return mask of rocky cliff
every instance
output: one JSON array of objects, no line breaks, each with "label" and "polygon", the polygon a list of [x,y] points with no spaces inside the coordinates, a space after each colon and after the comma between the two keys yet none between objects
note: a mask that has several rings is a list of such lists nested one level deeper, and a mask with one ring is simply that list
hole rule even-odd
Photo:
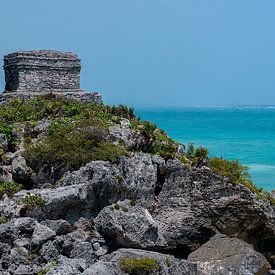
[{"label": "rocky cliff", "polygon": [[0,241],[0,269],[2,274],[142,274],[268,274],[274,266],[275,244],[275,213],[269,196],[260,190],[247,178],[246,169],[236,162],[229,162],[217,159],[209,159],[205,148],[188,148],[172,140],[152,123],[142,121],[135,117],[132,109],[122,106],[113,107],[73,101],[52,96],[43,96],[30,101],[14,100],[0,107]]}]

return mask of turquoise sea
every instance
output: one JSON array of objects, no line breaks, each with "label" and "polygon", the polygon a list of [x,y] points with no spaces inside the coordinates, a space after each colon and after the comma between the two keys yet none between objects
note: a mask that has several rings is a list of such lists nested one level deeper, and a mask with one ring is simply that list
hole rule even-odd
[{"label": "turquoise sea", "polygon": [[167,132],[170,137],[186,145],[192,141],[196,146],[203,146],[209,149],[211,157],[216,156],[233,160],[237,159],[243,164],[249,166],[251,175],[254,182],[257,186],[262,187],[268,191],[275,189],[275,107],[259,106],[243,106],[225,107],[206,107],[164,108],[137,108],[136,111],[137,116],[141,116],[142,119],[152,121]]}]

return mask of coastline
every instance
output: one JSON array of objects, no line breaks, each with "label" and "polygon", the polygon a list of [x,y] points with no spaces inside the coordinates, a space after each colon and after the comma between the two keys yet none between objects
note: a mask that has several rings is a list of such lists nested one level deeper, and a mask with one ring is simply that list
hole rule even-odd
[{"label": "coastline", "polygon": [[[275,120],[275,106],[239,106],[216,106],[176,107],[172,108],[158,107],[154,107],[136,108],[136,114],[143,119],[147,119],[152,121],[167,132],[170,137],[185,144],[192,142],[197,146],[202,146],[208,148],[210,152],[210,156],[221,157],[232,160],[238,160],[244,165],[248,166],[253,180],[258,186],[263,188],[269,192],[275,189],[275,153],[275,138],[275,127],[272,125]],[[263,124],[263,120],[268,121]]]}]

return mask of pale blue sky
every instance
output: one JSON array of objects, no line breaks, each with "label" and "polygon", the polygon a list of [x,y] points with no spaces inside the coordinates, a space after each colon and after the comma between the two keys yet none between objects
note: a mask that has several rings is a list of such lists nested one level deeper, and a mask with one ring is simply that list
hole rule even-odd
[{"label": "pale blue sky", "polygon": [[[0,0],[0,55],[19,50],[42,49],[56,49],[76,52],[81,58],[83,67],[81,77],[82,89],[101,91],[106,102],[111,104],[122,103],[133,105],[180,106],[192,105],[247,104],[275,104],[275,0],[260,1],[250,0],[111,0]],[[0,77],[0,90],[4,89],[4,79],[2,71]]]}]

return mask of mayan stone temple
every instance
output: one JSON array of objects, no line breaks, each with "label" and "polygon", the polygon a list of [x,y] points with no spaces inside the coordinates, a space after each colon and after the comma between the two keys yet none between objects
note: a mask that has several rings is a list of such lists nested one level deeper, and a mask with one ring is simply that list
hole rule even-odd
[{"label": "mayan stone temple", "polygon": [[51,93],[60,96],[64,96],[84,101],[93,101],[99,104],[102,100],[100,94],[96,93],[87,93],[81,90],[80,85],[81,60],[76,54],[69,52],[64,52],[48,50],[40,50],[38,51],[21,51],[9,54],[4,56],[4,67],[3,65],[5,76],[5,91],[0,96],[0,102],[12,97],[31,98],[34,96]]}]

